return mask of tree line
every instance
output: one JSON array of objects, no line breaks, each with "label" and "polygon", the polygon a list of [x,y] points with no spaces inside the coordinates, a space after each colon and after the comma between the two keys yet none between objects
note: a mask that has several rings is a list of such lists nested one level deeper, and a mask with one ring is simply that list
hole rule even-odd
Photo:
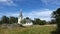
[{"label": "tree line", "polygon": [[19,18],[15,17],[10,16],[12,17],[2,16],[2,18],[0,20],[0,24],[8,24],[17,23],[18,19]]},{"label": "tree line", "polygon": [[[20,22],[25,23],[26,23],[26,19],[30,19],[34,25],[38,25],[51,24],[57,24],[55,23],[59,24],[56,22],[60,22],[59,20],[60,18],[59,14],[60,16],[60,8],[58,8],[55,12],[54,10],[51,17],[54,18],[50,21],[46,22],[45,20],[41,20],[40,18],[36,18],[33,20],[28,17],[25,18]],[[5,24],[3,23],[7,24],[18,23],[18,17],[14,17],[12,16],[8,17],[6,16],[2,16],[2,18],[0,20],[0,24]]]},{"label": "tree line", "polygon": [[[0,18],[0,24],[9,24],[18,23],[18,17],[12,17],[14,16],[9,17],[5,16],[2,16],[1,20]],[[38,18],[36,18],[33,20],[28,17],[25,18],[20,22],[25,23],[26,23],[26,19],[28,19],[35,25],[42,25],[46,24],[46,21],[45,20],[41,20]]]}]

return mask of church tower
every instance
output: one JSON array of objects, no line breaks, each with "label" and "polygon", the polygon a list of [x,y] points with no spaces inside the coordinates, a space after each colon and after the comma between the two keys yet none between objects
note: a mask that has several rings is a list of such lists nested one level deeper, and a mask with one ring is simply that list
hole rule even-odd
[{"label": "church tower", "polygon": [[20,14],[18,18],[18,24],[21,24],[22,18],[23,18],[22,13],[22,9],[20,9]]}]

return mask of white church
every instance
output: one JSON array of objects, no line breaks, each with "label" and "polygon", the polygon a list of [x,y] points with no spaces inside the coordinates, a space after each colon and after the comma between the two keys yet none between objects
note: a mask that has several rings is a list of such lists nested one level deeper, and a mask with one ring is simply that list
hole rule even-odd
[{"label": "white church", "polygon": [[24,26],[28,26],[33,25],[32,21],[28,19],[25,20],[27,20],[25,24],[23,24],[21,22],[23,19],[22,10],[20,10],[20,14],[18,18],[18,24],[22,24],[23,27]]}]

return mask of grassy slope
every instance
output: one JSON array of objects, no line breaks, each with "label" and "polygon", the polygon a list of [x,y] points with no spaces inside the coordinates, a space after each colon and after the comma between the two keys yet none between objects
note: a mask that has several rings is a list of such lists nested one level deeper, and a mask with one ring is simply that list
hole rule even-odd
[{"label": "grassy slope", "polygon": [[57,28],[54,26],[44,26],[34,25],[36,26],[31,26],[23,28],[22,27],[14,28],[8,28],[10,29],[6,28],[6,29],[0,27],[0,34],[51,34],[51,31],[53,31]]}]

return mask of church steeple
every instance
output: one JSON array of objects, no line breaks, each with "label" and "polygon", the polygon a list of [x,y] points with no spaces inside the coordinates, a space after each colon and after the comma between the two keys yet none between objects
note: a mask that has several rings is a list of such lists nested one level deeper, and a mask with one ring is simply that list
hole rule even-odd
[{"label": "church steeple", "polygon": [[18,18],[18,24],[21,24],[22,18],[23,18],[22,13],[22,9],[20,9],[20,14]]},{"label": "church steeple", "polygon": [[22,9],[20,9],[20,16],[18,17],[22,17]]}]

